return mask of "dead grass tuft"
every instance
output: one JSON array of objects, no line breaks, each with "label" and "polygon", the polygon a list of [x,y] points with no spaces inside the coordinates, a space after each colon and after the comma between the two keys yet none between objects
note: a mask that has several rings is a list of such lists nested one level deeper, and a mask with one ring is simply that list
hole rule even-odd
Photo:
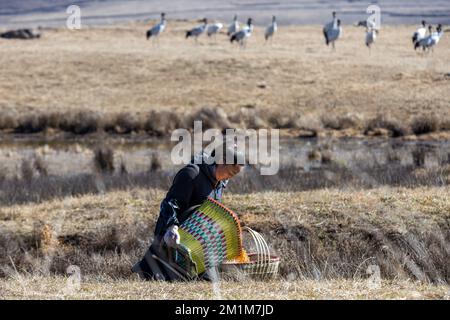
[{"label": "dead grass tuft", "polygon": [[379,115],[372,119],[367,122],[364,131],[364,135],[382,135],[383,131],[381,130],[386,130],[388,135],[392,137],[400,137],[406,135],[408,132],[407,128],[399,122],[395,120],[388,118],[383,115]]},{"label": "dead grass tuft", "polygon": [[440,127],[438,118],[436,116],[430,115],[422,115],[414,118],[411,122],[411,130],[414,134],[419,135],[430,133],[438,131]]},{"label": "dead grass tuft", "polygon": [[114,160],[114,152],[112,148],[108,147],[99,147],[95,150],[94,155],[94,165],[98,172],[105,173],[113,173],[115,169]]}]

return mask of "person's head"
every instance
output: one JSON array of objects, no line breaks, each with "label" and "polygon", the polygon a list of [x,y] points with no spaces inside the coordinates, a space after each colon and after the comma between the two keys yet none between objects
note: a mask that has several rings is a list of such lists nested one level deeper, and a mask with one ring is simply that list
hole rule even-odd
[{"label": "person's head", "polygon": [[[226,180],[230,179],[239,173],[244,165],[243,158],[237,150],[235,146],[231,147],[227,147],[224,145],[213,151],[212,155],[215,159],[216,167],[215,171],[215,175],[217,180]],[[217,151],[221,150],[221,154]],[[222,157],[219,159],[216,157]]]},{"label": "person's head", "polygon": [[242,166],[238,164],[217,164],[216,167],[215,176],[216,174],[216,179],[220,181],[223,180],[227,180],[232,178],[236,175],[241,171]]}]

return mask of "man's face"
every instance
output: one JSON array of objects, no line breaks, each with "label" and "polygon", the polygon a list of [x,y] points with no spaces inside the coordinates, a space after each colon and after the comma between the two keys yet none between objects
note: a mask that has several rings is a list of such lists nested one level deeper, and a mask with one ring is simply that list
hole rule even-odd
[{"label": "man's face", "polygon": [[217,165],[216,174],[216,179],[219,180],[225,180],[229,179],[233,177],[240,172],[242,167],[239,165],[219,164]]}]

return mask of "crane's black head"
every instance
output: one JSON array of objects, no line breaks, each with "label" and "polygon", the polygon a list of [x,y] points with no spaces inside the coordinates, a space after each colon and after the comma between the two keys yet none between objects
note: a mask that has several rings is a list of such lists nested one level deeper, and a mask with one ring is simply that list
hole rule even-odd
[{"label": "crane's black head", "polygon": [[208,19],[206,18],[205,18],[202,20],[204,24],[207,24],[208,23]]},{"label": "crane's black head", "polygon": [[234,21],[237,21],[238,17],[236,13],[234,16]]},{"label": "crane's black head", "polygon": [[438,24],[437,29],[436,27],[437,32],[441,32],[442,30],[442,25],[440,24]]},{"label": "crane's black head", "polygon": [[423,27],[427,26],[426,25],[426,21],[424,20],[421,21]]},{"label": "crane's black head", "polygon": [[253,21],[252,18],[248,18],[247,24],[250,26],[250,24],[251,26]]},{"label": "crane's black head", "polygon": [[274,23],[276,21],[276,17],[277,16],[273,15],[272,20]]},{"label": "crane's black head", "polygon": [[431,33],[433,28],[432,25],[431,26],[430,24],[428,28],[430,33]]},{"label": "crane's black head", "polygon": [[337,21],[337,26],[340,26],[341,25],[341,21],[339,18]]},{"label": "crane's black head", "polygon": [[336,13],[334,10],[332,13],[332,17],[335,18],[336,17]]}]

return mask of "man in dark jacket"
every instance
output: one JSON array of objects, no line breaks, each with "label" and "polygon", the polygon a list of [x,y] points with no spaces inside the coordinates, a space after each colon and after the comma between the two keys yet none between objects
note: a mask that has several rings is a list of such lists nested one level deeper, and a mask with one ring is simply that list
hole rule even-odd
[{"label": "man in dark jacket", "polygon": [[[188,209],[196,205],[200,205],[209,197],[221,202],[222,192],[230,179],[240,172],[241,168],[238,160],[237,151],[233,148],[224,149],[223,156],[223,160],[228,159],[233,159],[232,163],[225,163],[225,161],[216,161],[214,153],[210,156],[203,154],[203,161],[199,164],[191,163],[182,168],[175,176],[172,185],[160,206],[160,214],[156,224],[154,241],[143,259],[133,267],[133,271],[139,274],[141,278],[145,279],[170,280],[177,279],[177,275],[166,269],[165,264],[160,261],[165,259],[164,254],[160,249],[162,244],[170,248],[175,248],[179,243],[180,237],[178,233],[178,226],[184,222],[189,216],[190,211]],[[206,161],[206,157],[213,157],[210,161]]]}]

